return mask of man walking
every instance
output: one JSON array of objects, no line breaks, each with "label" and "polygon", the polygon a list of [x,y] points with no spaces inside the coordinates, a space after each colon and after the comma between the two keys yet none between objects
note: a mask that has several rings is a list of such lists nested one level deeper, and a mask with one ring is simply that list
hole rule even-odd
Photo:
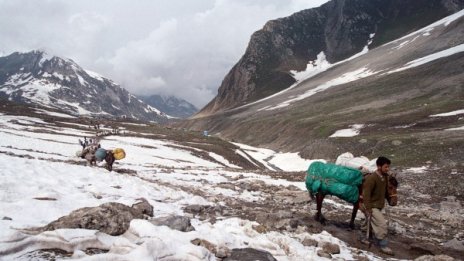
[{"label": "man walking", "polygon": [[376,162],[377,170],[373,173],[367,176],[363,186],[363,197],[364,205],[367,215],[367,219],[370,219],[370,223],[372,228],[373,233],[379,241],[379,245],[382,252],[389,255],[394,255],[393,251],[388,246],[387,236],[388,228],[387,221],[381,211],[385,205],[386,193],[387,193],[388,173],[391,162],[387,157],[379,157]]}]

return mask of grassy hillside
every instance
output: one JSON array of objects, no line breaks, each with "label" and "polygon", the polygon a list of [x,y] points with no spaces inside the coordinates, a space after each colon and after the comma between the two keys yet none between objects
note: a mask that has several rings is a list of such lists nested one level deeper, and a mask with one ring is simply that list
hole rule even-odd
[{"label": "grassy hillside", "polygon": [[[280,110],[262,111],[256,112],[256,106],[219,114],[214,116],[184,123],[184,126],[207,129],[223,137],[236,141],[258,146],[264,146],[279,150],[300,151],[303,156],[309,158],[324,158],[332,161],[340,154],[347,151],[372,158],[381,155],[389,156],[397,165],[410,166],[420,166],[424,164],[435,164],[449,168],[464,168],[460,161],[463,150],[460,145],[464,143],[464,131],[450,131],[445,129],[464,126],[464,115],[444,117],[429,117],[430,115],[462,109],[464,98],[464,54],[460,53],[416,68],[393,74],[366,78],[346,84],[337,86]],[[336,130],[348,128],[354,124],[366,124],[357,137],[329,138]]]}]

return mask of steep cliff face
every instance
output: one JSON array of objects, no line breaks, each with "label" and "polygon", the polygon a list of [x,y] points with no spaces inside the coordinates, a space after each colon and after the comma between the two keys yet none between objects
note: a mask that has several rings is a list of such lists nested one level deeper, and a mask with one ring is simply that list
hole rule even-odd
[{"label": "steep cliff face", "polygon": [[356,155],[362,155],[372,158],[384,155],[392,159],[396,165],[415,166],[424,166],[432,162],[439,167],[461,167],[464,138],[463,126],[464,76],[464,9],[401,37],[369,50],[361,55],[330,65],[305,80],[301,80],[293,87],[265,99],[237,108],[217,112],[211,115],[187,120],[178,126],[199,131],[208,130],[211,135],[217,135],[240,143],[287,152],[299,152],[304,157],[310,159],[326,159],[333,162],[341,153],[349,151]]},{"label": "steep cliff face", "polygon": [[196,115],[200,117],[248,103],[270,95],[288,87],[295,82],[289,70],[301,71],[305,69],[308,62],[314,60],[320,52],[324,52],[329,62],[333,63],[349,57],[361,51],[371,41],[370,48],[380,45],[464,8],[464,0],[333,0],[317,8],[305,10],[284,18],[270,21],[260,30],[252,35],[246,52],[238,62],[225,77],[218,91],[218,95]]}]

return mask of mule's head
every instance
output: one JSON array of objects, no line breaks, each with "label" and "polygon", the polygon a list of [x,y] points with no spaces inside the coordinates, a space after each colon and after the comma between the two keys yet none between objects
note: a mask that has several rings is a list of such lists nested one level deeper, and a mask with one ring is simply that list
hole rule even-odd
[{"label": "mule's head", "polygon": [[395,174],[390,174],[388,175],[387,190],[387,201],[390,206],[396,206],[398,202],[397,190],[398,186],[398,182]]}]

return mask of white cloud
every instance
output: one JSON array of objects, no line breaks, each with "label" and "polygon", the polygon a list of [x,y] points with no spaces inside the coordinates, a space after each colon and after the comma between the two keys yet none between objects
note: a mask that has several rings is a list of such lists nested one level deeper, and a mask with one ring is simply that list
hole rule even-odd
[{"label": "white cloud", "polygon": [[109,22],[107,17],[94,13],[85,12],[83,13],[78,13],[70,16],[67,22],[71,25],[70,26],[82,31],[83,32],[87,32],[92,33],[97,32]]},{"label": "white cloud", "polygon": [[2,42],[0,53],[7,54],[16,51],[29,51],[35,49],[43,49],[53,54],[71,58],[85,68],[99,73],[114,80],[134,94],[172,94],[188,100],[201,108],[217,94],[217,89],[226,74],[244,53],[250,37],[253,32],[262,28],[266,21],[286,16],[304,9],[318,6],[328,0],[315,1],[297,0],[288,1],[272,0],[262,0],[250,1],[244,0],[160,1],[141,0],[135,2],[126,0],[114,1],[107,0],[95,1],[66,1],[62,0],[46,1],[19,0],[14,1],[0,0],[0,38]]}]

